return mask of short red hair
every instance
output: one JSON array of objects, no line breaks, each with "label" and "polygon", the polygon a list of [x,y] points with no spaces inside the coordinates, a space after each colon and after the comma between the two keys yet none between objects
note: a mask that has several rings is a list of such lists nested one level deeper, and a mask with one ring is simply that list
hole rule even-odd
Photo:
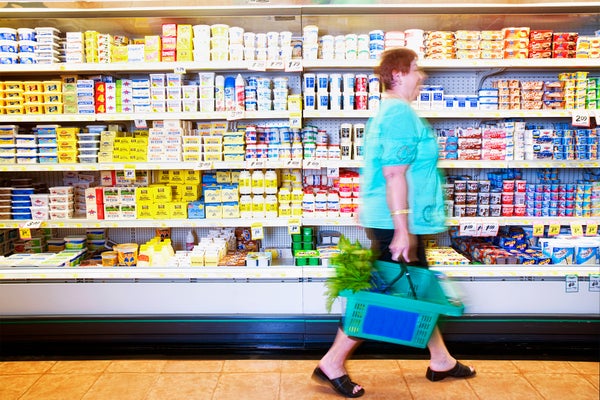
[{"label": "short red hair", "polygon": [[410,71],[411,63],[418,58],[417,53],[408,48],[394,48],[385,51],[381,54],[379,66],[375,68],[374,72],[379,75],[380,79],[383,84],[384,89],[391,89],[393,85],[393,76],[394,72],[399,72],[406,74]]}]

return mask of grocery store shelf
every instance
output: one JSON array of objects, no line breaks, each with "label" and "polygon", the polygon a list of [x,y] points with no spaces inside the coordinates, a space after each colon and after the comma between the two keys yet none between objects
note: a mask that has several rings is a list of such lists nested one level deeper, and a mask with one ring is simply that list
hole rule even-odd
[{"label": "grocery store shelf", "polygon": [[[51,268],[25,267],[10,267],[0,268],[0,282],[7,283],[17,280],[85,280],[91,283],[95,280],[133,280],[137,281],[148,280],[182,281],[197,280],[214,280],[236,282],[251,281],[255,279],[280,281],[291,279],[295,280],[310,279],[311,281],[328,278],[334,275],[336,269],[329,267],[303,267],[293,266],[293,260],[285,260],[288,264],[284,265],[267,267],[238,267],[230,266],[208,267],[141,268],[133,267],[73,267]],[[561,278],[574,275],[584,278],[600,274],[600,265],[481,265],[441,266],[435,265],[431,269],[441,272],[451,278],[520,278],[524,280],[531,278]]]},{"label": "grocery store shelf", "polygon": [[596,168],[600,167],[600,160],[521,160],[440,160],[438,164],[440,168],[517,168]]},{"label": "grocery store shelf", "polygon": [[460,218],[456,217],[449,217],[446,221],[446,226],[458,226],[466,224],[487,224],[496,223],[500,226],[549,225],[555,224],[563,226],[567,225],[576,224],[586,225],[587,224],[600,224],[600,217],[537,217],[520,216],[516,217],[464,217]]},{"label": "grocery store shelf", "polygon": [[[416,109],[418,115],[424,118],[457,119],[470,119],[474,118],[485,119],[520,118],[570,118],[575,111],[584,113],[592,117],[598,114],[598,110],[566,110],[562,109],[558,110],[491,110],[469,109],[448,109],[432,110]],[[346,118],[351,119],[368,118],[372,117],[376,114],[376,110],[343,110],[339,111],[323,110],[304,110],[303,114],[304,118]]]},{"label": "grocery store shelf", "polygon": [[[353,217],[323,217],[305,216],[293,218],[280,217],[274,218],[244,218],[222,219],[182,219],[158,220],[143,219],[127,220],[123,219],[114,220],[69,219],[36,221],[26,220],[0,220],[0,229],[21,228],[27,223],[37,225],[28,227],[45,228],[120,228],[124,226],[131,228],[166,227],[176,228],[181,227],[233,227],[259,225],[266,227],[288,227],[292,221],[298,221],[301,225],[314,226],[359,226],[358,221]],[[546,225],[555,224],[563,226],[578,224],[584,226],[588,224],[600,225],[600,217],[465,217],[461,218],[455,217],[449,217],[446,222],[446,226],[458,226],[466,224],[496,224],[500,226]]]}]

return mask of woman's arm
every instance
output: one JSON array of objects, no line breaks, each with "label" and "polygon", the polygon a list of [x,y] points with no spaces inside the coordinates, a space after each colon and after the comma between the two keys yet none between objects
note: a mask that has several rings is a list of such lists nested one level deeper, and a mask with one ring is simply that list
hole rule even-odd
[{"label": "woman's arm", "polygon": [[386,180],[386,192],[387,202],[394,225],[394,236],[390,245],[390,250],[393,260],[398,260],[407,262],[416,260],[416,239],[410,232],[408,226],[408,214],[410,211],[408,208],[408,187],[406,177],[406,171],[410,165],[398,165],[400,166],[383,167],[383,173]]}]

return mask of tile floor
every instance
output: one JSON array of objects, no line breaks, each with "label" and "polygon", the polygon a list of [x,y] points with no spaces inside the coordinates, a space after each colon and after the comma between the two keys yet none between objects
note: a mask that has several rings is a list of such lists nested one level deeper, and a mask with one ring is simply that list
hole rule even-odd
[{"label": "tile floor", "polygon": [[[315,383],[309,378],[317,360],[229,359],[225,360],[207,359],[155,359],[59,361],[0,361],[0,400],[159,400],[321,400],[342,398],[328,388]],[[353,379],[363,385],[367,391],[363,399],[468,400],[520,400],[599,400],[600,362],[558,361],[463,360],[477,368],[478,376],[468,380],[446,380],[433,383],[423,378],[428,360],[382,359],[352,359],[346,365]]]}]

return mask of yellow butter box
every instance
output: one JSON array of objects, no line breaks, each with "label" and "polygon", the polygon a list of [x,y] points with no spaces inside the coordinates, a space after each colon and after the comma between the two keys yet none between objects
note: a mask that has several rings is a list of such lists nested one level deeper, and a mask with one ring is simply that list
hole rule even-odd
[{"label": "yellow butter box", "polygon": [[239,196],[238,186],[234,184],[225,184],[227,185],[222,185],[221,190],[221,198],[223,202],[230,202],[234,201],[238,202]]},{"label": "yellow butter box", "polygon": [[197,162],[201,161],[202,156],[198,153],[183,153],[182,156],[184,162]]},{"label": "yellow butter box", "polygon": [[171,188],[170,186],[162,185],[157,185],[155,186],[151,186],[152,189],[154,193],[154,197],[155,201],[162,202],[170,202],[172,199],[172,193]]},{"label": "yellow butter box", "polygon": [[154,197],[153,196],[154,192],[148,187],[137,187],[136,190],[136,202],[140,203],[143,202],[150,202],[154,201]]},{"label": "yellow butter box", "polygon": [[204,161],[211,161],[209,162],[222,161],[223,159],[223,154],[219,152],[220,153],[204,153],[203,157],[204,159]]},{"label": "yellow butter box", "polygon": [[204,266],[204,252],[199,250],[195,250],[190,254],[190,258],[191,266],[194,267],[199,267]]},{"label": "yellow butter box", "polygon": [[211,125],[211,133],[214,134],[223,134],[227,131],[227,127],[228,125],[226,121],[221,121],[217,122],[212,122]]},{"label": "yellow butter box", "polygon": [[184,178],[184,183],[188,185],[191,184],[200,184],[201,180],[201,171],[193,170],[184,170],[183,173],[185,177]]},{"label": "yellow butter box", "polygon": [[173,184],[182,184],[185,182],[185,178],[182,170],[169,170],[169,175],[168,173],[169,178],[169,182]]},{"label": "yellow butter box", "polygon": [[198,185],[182,185],[181,192],[181,200],[184,201],[189,202],[197,200],[199,197],[199,189]]},{"label": "yellow butter box", "polygon": [[221,219],[223,218],[222,209],[222,204],[220,203],[207,203],[209,202],[205,203],[205,211],[206,219]]},{"label": "yellow butter box", "polygon": [[208,186],[203,186],[203,192],[206,204],[207,203],[216,203],[216,202],[220,203],[222,200],[221,186],[219,185],[206,185]]},{"label": "yellow butter box", "polygon": [[219,135],[208,135],[203,137],[204,150],[206,151],[207,146],[219,146],[219,148],[221,148],[223,141],[223,136]]},{"label": "yellow butter box", "polygon": [[240,213],[239,204],[236,202],[224,202],[222,206],[222,218],[240,218]]},{"label": "yellow butter box", "polygon": [[153,216],[154,219],[166,219],[170,217],[170,210],[169,203],[158,203],[154,205]]},{"label": "yellow butter box", "polygon": [[154,176],[155,182],[160,183],[168,183],[169,181],[169,170],[160,170],[158,171],[154,171]]},{"label": "yellow butter box", "polygon": [[171,202],[173,203],[168,203],[169,213],[169,218],[174,219],[186,219],[187,217],[187,203],[183,202]]},{"label": "yellow butter box", "polygon": [[227,171],[220,170],[216,171],[216,177],[217,183],[231,183],[231,175],[230,171]]}]

